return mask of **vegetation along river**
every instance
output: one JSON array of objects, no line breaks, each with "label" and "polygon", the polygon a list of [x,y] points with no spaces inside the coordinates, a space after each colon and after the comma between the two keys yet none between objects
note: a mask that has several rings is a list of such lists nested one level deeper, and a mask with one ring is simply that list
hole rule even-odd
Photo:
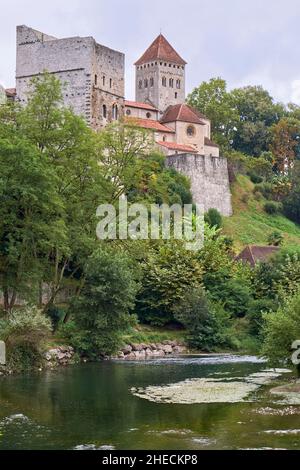
[{"label": "vegetation along river", "polygon": [[106,362],[95,364],[85,364],[52,371],[0,378],[0,449],[166,449],[300,449],[300,404],[287,402],[284,398],[270,394],[269,390],[290,375],[286,370],[272,371],[266,364],[254,357],[243,357],[226,355],[171,358],[141,362]]}]

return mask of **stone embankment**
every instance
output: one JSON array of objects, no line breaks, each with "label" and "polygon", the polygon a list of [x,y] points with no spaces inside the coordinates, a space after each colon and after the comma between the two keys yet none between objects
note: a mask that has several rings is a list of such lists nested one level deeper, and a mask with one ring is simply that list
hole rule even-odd
[{"label": "stone embankment", "polygon": [[183,344],[176,341],[169,341],[167,340],[160,343],[138,344],[129,344],[123,347],[117,355],[113,357],[113,359],[132,360],[142,360],[167,356],[183,354],[187,352],[186,348]]},{"label": "stone embankment", "polygon": [[75,353],[74,349],[70,346],[61,346],[49,350],[45,353],[44,357],[46,361],[46,365],[49,367],[66,366],[75,362]]}]

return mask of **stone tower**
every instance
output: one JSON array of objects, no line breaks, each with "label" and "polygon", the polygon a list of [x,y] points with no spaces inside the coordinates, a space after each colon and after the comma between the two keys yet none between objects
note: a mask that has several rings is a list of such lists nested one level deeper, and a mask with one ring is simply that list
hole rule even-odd
[{"label": "stone tower", "polygon": [[124,113],[124,66],[125,58],[124,54],[99,44],[91,37],[75,37],[58,39],[23,25],[17,27],[17,48],[16,85],[17,99],[22,103],[26,103],[31,78],[41,75],[45,70],[54,75],[63,83],[63,96],[65,106],[71,107],[76,114],[83,116],[91,127],[97,131],[110,122],[119,118]]},{"label": "stone tower", "polygon": [[135,64],[136,68],[136,102],[149,103],[153,105],[162,113],[171,105],[184,103],[185,99],[185,69],[186,63],[174,49],[162,34],[160,34],[141,57]]}]

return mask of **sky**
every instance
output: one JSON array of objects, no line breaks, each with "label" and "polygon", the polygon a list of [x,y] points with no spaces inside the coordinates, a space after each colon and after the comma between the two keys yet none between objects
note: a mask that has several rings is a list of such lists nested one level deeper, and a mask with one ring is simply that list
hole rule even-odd
[{"label": "sky", "polygon": [[214,77],[222,77],[227,81],[229,89],[247,85],[263,85],[275,99],[286,103],[291,101],[300,104],[300,0],[294,0],[215,0],[52,0],[48,2],[37,0],[0,0],[0,83],[7,87],[14,87],[15,63],[15,25],[23,24],[57,37],[84,36],[93,36],[99,43],[126,53],[126,99],[134,99],[134,69],[133,64],[161,31],[177,51],[189,63],[186,70],[187,94],[202,82]]}]

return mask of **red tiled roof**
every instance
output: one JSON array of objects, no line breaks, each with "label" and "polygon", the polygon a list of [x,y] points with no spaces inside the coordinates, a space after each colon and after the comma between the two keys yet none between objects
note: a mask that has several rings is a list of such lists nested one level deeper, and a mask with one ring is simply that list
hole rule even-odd
[{"label": "red tiled roof", "polygon": [[126,105],[124,106],[130,107],[142,109],[148,110],[157,111],[157,108],[156,108],[150,104],[133,101],[131,101],[125,100],[124,104]]},{"label": "red tiled roof", "polygon": [[180,65],[185,65],[186,63],[179,55],[171,45],[161,33],[154,41],[142,56],[134,65],[141,65],[154,60],[162,60],[174,63]]},{"label": "red tiled roof", "polygon": [[143,128],[161,132],[166,133],[175,133],[175,131],[157,121],[149,119],[133,118],[128,118],[127,116],[126,121],[128,122]]},{"label": "red tiled roof", "polygon": [[236,261],[242,261],[247,262],[253,267],[259,262],[263,262],[269,259],[276,253],[279,251],[279,247],[273,246],[248,246],[236,257]]},{"label": "red tiled roof", "polygon": [[169,106],[165,112],[161,120],[162,123],[166,123],[171,122],[180,121],[197,124],[206,125],[201,120],[196,113],[193,108],[185,104],[177,104],[179,105]]},{"label": "red tiled roof", "polygon": [[197,151],[194,147],[187,145],[179,144],[171,142],[167,142],[159,141],[158,144],[167,148],[171,150],[180,151],[188,153],[197,153]]},{"label": "red tiled roof", "polygon": [[219,148],[219,145],[215,143],[206,137],[205,138],[205,145],[208,146]]},{"label": "red tiled roof", "polygon": [[16,96],[16,88],[9,88],[5,90],[7,96],[12,97]]}]

